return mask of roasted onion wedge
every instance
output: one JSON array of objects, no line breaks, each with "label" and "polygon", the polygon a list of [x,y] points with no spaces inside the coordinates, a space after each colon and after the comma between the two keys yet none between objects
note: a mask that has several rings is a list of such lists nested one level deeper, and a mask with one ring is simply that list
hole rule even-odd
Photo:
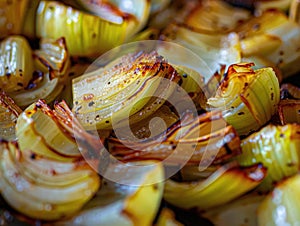
[{"label": "roasted onion wedge", "polygon": [[279,183],[268,195],[262,202],[258,209],[257,215],[258,219],[258,226],[272,226],[293,225],[297,225],[300,220],[298,212],[300,200],[299,196],[300,176],[299,173]]},{"label": "roasted onion wedge", "polygon": [[232,126],[229,126],[222,117],[220,112],[212,112],[198,116],[195,120],[190,116],[186,116],[183,122],[178,121],[172,125],[163,133],[153,137],[150,139],[141,140],[140,142],[134,142],[126,140],[120,140],[113,138],[108,138],[108,144],[110,152],[121,160],[124,161],[128,161],[152,159],[163,160],[171,156],[172,156],[167,164],[179,164],[187,158],[187,164],[205,165],[206,167],[212,163],[216,164],[227,160],[240,153],[240,141],[238,136]]},{"label": "roasted onion wedge", "polygon": [[99,188],[100,180],[99,176],[84,162],[65,163],[53,161],[48,159],[39,158],[39,156],[28,153],[21,152],[18,147],[17,143],[0,142],[1,152],[0,172],[1,176],[0,183],[0,192],[10,206],[29,217],[37,219],[48,220],[55,220],[70,216],[77,212],[96,192]]},{"label": "roasted onion wedge", "polygon": [[[34,153],[40,156],[58,161],[69,162],[73,162],[84,157],[89,160],[91,154],[95,158],[99,157],[100,151],[102,147],[102,144],[99,137],[86,132],[64,101],[54,104],[54,109],[52,110],[44,101],[40,100],[27,108],[18,118],[16,126],[16,133],[21,151],[25,152]],[[98,161],[96,161],[92,166],[98,168]]]},{"label": "roasted onion wedge", "polygon": [[257,130],[271,119],[271,117],[275,114],[280,97],[280,90],[278,80],[272,68],[263,68],[254,70],[250,67],[255,66],[251,63],[245,63],[232,65],[228,68],[226,77],[221,82],[215,96],[208,99],[208,104],[213,107],[223,111],[223,115],[226,121],[236,129],[239,135],[246,135],[253,131]]},{"label": "roasted onion wedge", "polygon": [[[70,131],[66,131],[62,126],[62,122],[56,117],[54,113],[46,103],[40,100],[27,108],[25,110],[18,118],[16,128],[16,132],[20,145],[21,151],[29,150],[33,151],[37,150],[40,154],[44,153],[46,156],[56,158],[63,158],[63,156],[76,157],[80,157],[81,153],[79,152],[77,143],[73,135]],[[37,148],[33,150],[32,147]]]},{"label": "roasted onion wedge", "polygon": [[27,86],[31,79],[34,69],[32,58],[32,51],[27,40],[21,36],[10,36],[3,40],[0,44],[0,88],[6,92],[10,92],[22,90]]},{"label": "roasted onion wedge", "polygon": [[[38,133],[35,127],[35,121],[30,119],[26,119],[25,117],[21,115],[18,120],[18,124],[16,127],[17,131],[17,135],[19,138],[18,143],[23,152],[34,152],[34,153],[47,158],[52,159],[59,161],[66,161],[64,162],[74,161],[74,157],[72,157],[65,155],[62,151],[58,151],[54,149],[49,145],[45,142],[45,139],[42,134]],[[80,157],[79,154],[75,157],[75,159]]]},{"label": "roasted onion wedge", "polygon": [[[148,226],[152,225],[160,204],[163,192],[164,184],[163,185],[164,175],[164,171],[161,163],[150,161],[134,163],[123,165],[115,165],[107,169],[107,175],[111,173],[118,173],[121,180],[119,184],[108,180],[104,180],[101,188],[96,195],[78,214],[71,218],[63,221],[54,222],[54,226],[60,226],[65,225],[74,226],[78,225],[85,226],[108,225],[143,225]],[[137,166],[141,164],[150,166],[142,170],[132,172],[128,166]]]},{"label": "roasted onion wedge", "polygon": [[259,132],[252,134],[248,137],[242,140],[242,154],[237,158],[241,165],[248,166],[257,163],[262,163],[268,170],[268,174],[260,187],[261,190],[270,190],[274,183],[278,182],[283,179],[297,173],[299,170],[299,165],[300,129],[300,124],[289,124],[284,126],[279,126],[269,125],[260,130]]},{"label": "roasted onion wedge", "polygon": [[256,187],[257,187],[266,175],[266,169],[260,165],[256,165],[248,168],[240,168],[236,163],[232,162],[224,165],[216,171],[209,177],[206,179],[201,181],[183,182],[178,182],[171,180],[167,180],[165,184],[164,199],[168,202],[180,208],[189,209],[196,208],[202,210],[211,208],[228,202],[242,195]]},{"label": "roasted onion wedge", "polygon": [[263,12],[261,16],[255,17],[235,29],[241,38],[241,47],[243,55],[246,57],[250,55],[258,55],[263,56],[275,64],[282,70],[284,78],[294,74],[300,70],[298,62],[300,57],[298,50],[300,41],[300,25],[291,20],[281,11],[272,10]]},{"label": "roasted onion wedge", "polygon": [[14,140],[16,139],[15,128],[18,116],[22,113],[22,111],[19,106],[17,106],[13,100],[8,96],[7,96],[5,92],[1,91],[0,92],[0,137],[1,139],[10,140]]},{"label": "roasted onion wedge", "polygon": [[66,72],[69,68],[70,64],[70,58],[69,53],[67,47],[66,41],[64,37],[61,37],[57,39],[41,39],[39,45],[39,49],[35,50],[34,53],[34,58],[36,59],[35,63],[38,64],[35,66],[42,71],[49,71],[50,77],[51,78],[58,78],[63,79],[63,77],[65,77]]},{"label": "roasted onion wedge", "polygon": [[166,41],[171,41],[183,46],[189,49],[198,55],[207,65],[210,70],[210,74],[201,74],[208,80],[215,72],[220,70],[221,66],[219,65],[229,65],[241,62],[241,51],[239,39],[238,35],[236,33],[222,34],[215,32],[211,32],[199,29],[193,29],[185,25],[179,25],[171,24],[163,31],[162,36]]},{"label": "roasted onion wedge", "polygon": [[126,2],[119,0],[100,0],[96,1],[88,0],[89,1],[81,0],[77,0],[83,8],[92,13],[98,16],[103,19],[116,24],[128,23],[128,27],[126,31],[126,37],[130,37],[142,29],[147,23],[151,8],[152,2],[145,0],[130,0]]},{"label": "roasted onion wedge", "polygon": [[[98,12],[97,15],[80,10],[57,1],[41,1],[38,7],[36,17],[36,33],[37,37],[52,38],[56,39],[60,37],[65,37],[69,51],[72,56],[88,56],[86,57],[98,56],[108,50],[125,42],[126,39],[134,35],[145,22],[145,18],[147,18],[147,11],[149,15],[150,6],[148,1],[142,0],[144,1],[137,1],[141,7],[132,7],[141,18],[142,21],[137,21],[135,16],[123,12],[105,1],[104,4],[97,7],[92,1],[85,2],[84,5],[89,5],[88,9],[93,9],[93,11],[101,11],[101,17]],[[120,0],[120,4],[124,3]]]},{"label": "roasted onion wedge", "polygon": [[[118,127],[122,126],[122,120],[126,120],[132,115],[138,112],[147,104],[149,100],[154,98],[161,99],[157,103],[157,107],[161,106],[164,102],[174,91],[180,79],[176,70],[159,55],[155,52],[146,53],[140,52],[126,55],[115,60],[105,67],[79,77],[73,80],[73,111],[79,120],[86,129],[102,129],[111,128],[114,122],[114,127]],[[141,121],[147,114],[134,118]]]},{"label": "roasted onion wedge", "polygon": [[[28,47],[28,54],[24,55],[25,50],[20,52],[20,46],[19,49],[15,49],[13,54],[11,54],[11,62],[3,62],[6,63],[3,67],[9,68],[12,65],[16,65],[20,64],[19,69],[17,67],[15,70],[17,74],[15,75],[11,74],[10,79],[14,78],[15,82],[9,81],[12,87],[15,83],[18,85],[14,85],[19,89],[13,89],[8,93],[21,108],[25,108],[39,99],[44,99],[48,103],[52,102],[60,93],[63,89],[66,78],[66,72],[70,65],[70,60],[66,45],[64,38],[59,38],[58,40],[44,39],[40,40],[40,49],[32,51],[31,50],[27,42],[24,38],[12,36],[11,39],[15,39],[22,40],[23,43],[27,43]],[[21,80],[26,77],[26,82]],[[20,58],[23,54],[24,59]],[[7,71],[7,75],[11,72]],[[8,50],[11,47],[7,46]],[[10,66],[4,66],[9,64]]]},{"label": "roasted onion wedge", "polygon": [[36,71],[33,76],[35,78],[33,82],[32,84],[31,82],[33,88],[10,93],[9,94],[18,105],[23,109],[24,109],[34,102],[40,99],[42,99],[49,103],[53,102],[57,96],[61,93],[64,87],[63,85],[58,78],[50,79],[49,75],[39,71]]}]

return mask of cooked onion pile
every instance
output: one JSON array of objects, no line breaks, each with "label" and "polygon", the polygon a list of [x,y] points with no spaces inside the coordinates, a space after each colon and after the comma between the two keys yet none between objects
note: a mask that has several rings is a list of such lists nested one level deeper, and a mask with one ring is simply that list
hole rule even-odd
[{"label": "cooked onion pile", "polygon": [[[218,225],[295,225],[299,223],[298,208],[300,145],[300,50],[300,2],[296,0],[259,1],[213,0],[125,0],[73,0],[0,0],[0,193],[3,199],[0,212],[9,213],[19,224],[42,225],[189,225],[192,220],[204,225],[206,220]],[[1,222],[9,225],[11,219],[1,215]]]}]

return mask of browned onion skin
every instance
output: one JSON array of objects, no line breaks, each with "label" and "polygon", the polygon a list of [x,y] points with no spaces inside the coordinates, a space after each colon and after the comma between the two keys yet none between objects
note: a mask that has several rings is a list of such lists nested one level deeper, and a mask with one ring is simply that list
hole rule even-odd
[{"label": "browned onion skin", "polygon": [[[202,162],[208,162],[212,161],[213,164],[218,164],[240,154],[240,139],[233,127],[225,122],[220,112],[210,112],[199,116],[195,121],[188,121],[191,119],[183,119],[187,121],[182,122],[178,121],[166,130],[165,138],[162,134],[151,140],[143,140],[138,143],[134,143],[126,141],[121,141],[115,138],[108,138],[108,144],[111,154],[123,161],[131,161],[151,159],[159,160],[163,160],[173,153],[174,149],[182,153],[171,160],[176,164],[182,161],[182,156],[189,153],[190,150],[194,150],[192,155],[186,164],[196,165]],[[199,134],[193,135],[198,128],[199,130]],[[213,123],[219,123],[220,126],[213,125]],[[180,137],[177,136],[183,132]]]}]

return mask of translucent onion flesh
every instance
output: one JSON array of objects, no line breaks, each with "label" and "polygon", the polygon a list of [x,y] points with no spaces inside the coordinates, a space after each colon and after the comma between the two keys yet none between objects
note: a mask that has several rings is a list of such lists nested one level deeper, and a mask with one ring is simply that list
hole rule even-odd
[{"label": "translucent onion flesh", "polygon": [[[64,38],[60,38],[56,40],[48,39],[41,39],[40,44],[40,48],[33,51],[27,56],[31,64],[33,61],[32,69],[28,72],[24,72],[28,78],[27,86],[22,86],[22,89],[9,92],[9,94],[20,107],[24,109],[31,104],[39,99],[44,99],[48,103],[52,102],[62,91],[64,87],[67,78],[66,72],[70,65],[70,59],[66,44]],[[28,62],[24,61],[23,63],[25,66]],[[31,54],[34,56],[32,58]]]},{"label": "translucent onion flesh", "polygon": [[270,10],[263,12],[259,17],[253,17],[242,25],[237,27],[235,30],[239,35],[241,39],[242,54],[245,56],[249,55],[258,55],[263,56],[278,66],[282,70],[284,79],[285,78],[299,71],[299,65],[297,62],[299,61],[300,55],[298,51],[300,40],[300,25],[288,18],[286,14],[278,10]]},{"label": "translucent onion flesh", "polygon": [[[148,169],[133,173],[127,167],[130,165],[122,165],[110,167],[108,168],[108,172],[114,173],[113,171],[117,169],[122,179],[121,184],[115,183],[106,179],[101,188],[96,195],[78,214],[67,220],[59,221],[54,223],[55,226],[72,225],[92,226],[101,225],[143,225],[148,226],[152,225],[160,204],[164,186],[163,182],[164,177],[162,164],[154,161],[146,161],[141,164],[149,165]],[[130,163],[133,166],[138,166],[142,162]],[[122,181],[127,183],[129,185],[122,184]]]},{"label": "translucent onion flesh", "polygon": [[0,45],[0,88],[7,92],[10,92],[22,90],[27,87],[28,84],[33,75],[34,67],[32,59],[32,51],[27,40],[21,36],[10,36],[3,40]]},{"label": "translucent onion flesh", "polygon": [[256,187],[262,181],[266,174],[266,169],[260,165],[258,165],[243,169],[238,167],[232,161],[231,163],[224,165],[209,177],[201,181],[183,182],[178,182],[170,180],[166,181],[164,193],[164,199],[168,202],[176,206],[186,209],[198,208],[202,210],[212,208],[222,204],[224,204],[242,195]]},{"label": "translucent onion flesh", "polygon": [[299,156],[300,138],[299,134],[300,126],[299,124],[288,124],[284,126],[279,126],[269,125],[263,128],[259,131],[242,140],[241,147],[242,145],[242,154],[237,158],[241,165],[246,166],[252,165],[258,163],[262,163],[268,170],[268,174],[267,176],[260,186],[260,189],[265,191],[271,189],[276,182],[293,175],[299,171]]},{"label": "translucent onion flesh", "polygon": [[[0,192],[8,204],[18,211],[32,218],[47,220],[54,220],[70,216],[77,212],[95,193],[99,189],[100,179],[96,173],[84,162],[65,163],[53,161],[45,159],[41,159],[37,156],[27,153],[22,152],[18,149],[18,145],[14,143],[1,142],[1,154],[0,171],[1,175],[0,184]],[[37,164],[34,163],[36,160]]]},{"label": "translucent onion flesh", "polygon": [[[57,1],[41,1],[38,7],[36,17],[36,33],[37,37],[50,38],[56,39],[64,36],[68,45],[68,50],[72,56],[80,56],[93,57],[98,56],[106,51],[123,43],[129,35],[133,35],[134,31],[137,27],[135,18],[130,17],[119,23],[113,23],[109,20],[95,15],[94,14],[85,12]],[[114,11],[112,11],[107,8],[103,7],[103,10],[110,16],[114,16]],[[142,3],[147,1],[138,1]],[[139,8],[135,8],[135,10],[140,10]]]},{"label": "translucent onion flesh", "polygon": [[300,180],[299,174],[297,174],[279,183],[267,196],[262,202],[258,208],[257,217],[259,226],[270,226],[293,225],[297,225],[300,220],[298,212],[300,200],[299,196],[299,192]]}]

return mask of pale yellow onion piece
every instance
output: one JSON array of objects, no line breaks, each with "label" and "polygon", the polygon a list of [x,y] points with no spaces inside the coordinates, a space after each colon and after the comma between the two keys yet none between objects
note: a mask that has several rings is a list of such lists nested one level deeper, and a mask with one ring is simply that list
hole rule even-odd
[{"label": "pale yellow onion piece", "polygon": [[35,134],[36,133],[43,138],[43,142],[52,149],[62,155],[73,157],[77,157],[81,155],[78,149],[78,146],[75,139],[71,133],[64,131],[58,119],[54,114],[50,108],[43,101],[39,101],[26,108],[25,110],[19,117],[16,128],[17,128],[17,134],[20,127],[20,135],[18,135],[18,139],[25,139],[26,134],[24,133],[25,131],[21,129],[24,126],[29,126],[32,120],[34,123]]},{"label": "pale yellow onion piece", "polygon": [[89,1],[83,0],[77,0],[83,8],[105,20],[109,21],[113,23],[119,24],[123,23],[128,20],[132,20],[134,22],[132,27],[126,31],[126,39],[127,39],[142,29],[147,23],[150,12],[152,2],[147,0],[129,0],[125,1],[121,0],[101,0],[95,1],[87,0]]},{"label": "pale yellow onion piece", "polygon": [[[274,51],[274,49],[277,49],[282,43],[282,41],[280,37],[274,36],[267,34],[263,34],[259,35],[256,35],[254,36],[250,39],[246,39],[241,41],[241,47],[243,51],[243,55],[244,57],[248,57],[253,55],[257,55],[259,52],[263,52],[265,56],[266,55]],[[257,45],[257,43],[264,43],[264,45]]]},{"label": "pale yellow onion piece", "polygon": [[70,185],[78,183],[81,181],[85,180],[95,174],[90,167],[82,158],[72,162],[60,161],[52,160],[39,155],[33,152],[31,153],[24,153],[23,150],[21,154],[19,150],[17,150],[13,153],[18,156],[18,168],[23,174],[26,178],[39,184],[43,186],[54,187],[65,187],[66,185]]},{"label": "pale yellow onion piece", "polygon": [[45,100],[48,104],[55,100],[62,91],[64,87],[64,85],[60,82],[58,78],[50,79],[50,75],[47,73],[42,75],[43,78],[42,81],[38,83],[36,87],[31,89],[15,92],[9,93],[9,94],[20,107],[24,109],[34,102],[40,99],[41,99]]},{"label": "pale yellow onion piece", "polygon": [[267,59],[275,63],[282,71],[284,78],[288,77],[296,73],[300,70],[298,62],[300,58],[300,54],[295,50],[299,47],[300,39],[300,26],[295,24],[296,23],[288,22],[282,26],[270,32],[270,34],[274,36],[281,37],[282,45],[277,50],[270,54],[266,54]]},{"label": "pale yellow onion piece", "polygon": [[14,100],[20,107],[25,108],[31,104],[39,99],[43,99],[48,103],[52,102],[62,91],[64,87],[67,77],[66,72],[70,65],[70,60],[69,55],[66,44],[64,38],[60,38],[56,40],[46,39],[41,39],[40,44],[40,49],[33,51],[33,57],[31,61],[34,62],[34,67],[35,71],[30,75],[30,82],[25,89],[18,91],[11,92],[10,95]]},{"label": "pale yellow onion piece", "polygon": [[16,122],[18,117],[21,113],[22,111],[18,105],[16,105],[14,101],[8,96],[7,96],[5,92],[1,91],[0,94],[0,137],[1,139],[10,140],[15,140],[16,138],[16,134],[15,130]]},{"label": "pale yellow onion piece", "polygon": [[257,211],[258,207],[261,203],[265,196],[264,194],[258,194],[254,192],[245,195],[228,203],[213,208],[202,213],[201,212],[201,216],[211,221],[214,225],[223,226],[239,226],[243,225],[252,226],[257,226]]},{"label": "pale yellow onion piece", "polygon": [[278,80],[272,68],[263,68],[255,70],[252,69],[253,64],[245,63],[241,64],[231,65],[228,70],[227,75],[218,88],[216,95],[208,99],[208,104],[215,108],[223,111],[223,115],[226,121],[234,127],[240,135],[246,135],[253,131],[257,130],[267,122],[270,120],[277,110],[277,105],[280,99],[279,86]]},{"label": "pale yellow onion piece", "polygon": [[46,157],[40,155],[35,152],[25,152],[20,150],[17,143],[8,143],[2,142],[1,144],[3,148],[8,147],[11,153],[14,158],[14,162],[18,162],[16,164],[17,169],[22,172],[23,176],[32,181],[43,186],[56,187],[63,187],[77,183],[90,177],[94,173],[91,169],[89,165],[82,159],[73,160],[73,162],[61,161],[52,160]]},{"label": "pale yellow onion piece", "polygon": [[59,78],[62,80],[67,77],[66,72],[69,69],[70,65],[70,58],[66,42],[64,37],[62,37],[56,40],[55,40],[44,38],[46,39],[41,39],[39,45],[39,49],[34,51],[34,55],[36,67],[40,67],[42,71],[49,72],[51,79],[54,78]]},{"label": "pale yellow onion piece", "polygon": [[[30,217],[38,219],[51,220],[59,219],[64,217],[73,215],[76,212],[92,197],[99,187],[99,176],[91,170],[89,176],[79,181],[71,183],[69,183],[66,179],[63,184],[53,186],[49,186],[34,179],[29,179],[19,167],[19,164],[22,164],[22,156],[15,143],[1,143],[1,150],[2,148],[1,156],[2,158],[0,170],[1,174],[0,187],[1,193],[4,198],[13,208]],[[37,158],[35,161],[39,161]],[[42,170],[40,173],[44,173]],[[55,177],[55,174],[51,175]]]},{"label": "pale yellow onion piece", "polygon": [[[162,105],[169,95],[171,95],[180,79],[175,70],[172,66],[166,63],[164,59],[157,61],[159,55],[155,52],[150,53],[132,53],[119,58],[105,67],[79,77],[73,80],[73,102],[74,104],[73,111],[79,120],[86,129],[102,129],[111,128],[114,120],[114,126],[118,126],[117,123],[140,111],[152,97],[162,98],[158,104]],[[165,85],[165,89],[160,93],[156,93],[161,85]],[[142,120],[143,116],[136,119]]]},{"label": "pale yellow onion piece", "polygon": [[0,38],[2,38],[9,35],[16,34],[21,34],[22,28],[25,18],[28,5],[29,5],[31,0],[13,0],[9,1],[5,0],[1,0],[0,3],[1,14],[0,15]]},{"label": "pale yellow onion piece", "polygon": [[268,195],[262,202],[258,209],[257,215],[258,219],[258,226],[273,226],[294,225],[298,225],[300,221],[300,217],[298,213],[300,200],[299,192],[300,180],[300,175],[296,173],[296,175],[285,180],[279,183]]},{"label": "pale yellow onion piece", "polygon": [[[142,169],[138,172],[133,173],[130,169],[127,169],[128,165],[119,164],[118,166],[109,167],[108,173],[119,173],[120,183],[122,184],[122,181],[127,184],[131,183],[134,185],[122,185],[106,180],[102,187],[96,195],[77,215],[70,219],[63,221],[56,222],[54,226],[71,225],[91,226],[102,225],[141,225],[150,226],[153,222],[161,201],[163,190],[163,182],[164,178],[163,167],[161,163],[152,161],[145,161],[142,165],[149,165],[149,168]],[[129,165],[138,165],[142,162],[136,163],[132,163]]]},{"label": "pale yellow onion piece", "polygon": [[[76,158],[68,156],[63,154],[63,152],[59,150],[59,151],[54,150],[51,146],[46,143],[46,139],[43,136],[43,134],[39,134],[36,129],[35,126],[35,122],[32,118],[24,117],[24,115],[20,115],[18,119],[18,122],[16,126],[16,135],[18,138],[18,144],[22,152],[32,153],[43,157],[44,158],[52,159],[54,160],[66,162],[74,161]],[[81,156],[77,156],[77,158],[79,157]]]},{"label": "pale yellow onion piece", "polygon": [[188,28],[188,27],[176,25],[170,25],[163,34],[166,41],[171,41],[183,46],[191,50],[203,60],[207,65],[210,70],[209,75],[206,71],[206,74],[200,74],[208,79],[216,72],[220,70],[222,64],[229,65],[241,62],[241,51],[239,39],[237,33],[222,34],[215,32],[209,32],[202,30],[193,30]]},{"label": "pale yellow onion piece", "polygon": [[250,11],[241,8],[233,7],[224,1],[216,0],[204,0],[206,1],[201,1],[185,19],[185,24],[193,28],[224,33],[232,30],[242,21],[248,20],[251,16]]},{"label": "pale yellow onion piece", "polygon": [[284,24],[287,20],[288,19],[286,15],[280,11],[276,10],[270,10],[272,11],[267,11],[265,12],[261,15],[251,17],[250,20],[246,21],[239,26],[235,28],[236,32],[240,33],[241,39],[243,40],[252,37],[256,35],[259,35],[267,33],[269,34],[269,31],[273,30]]},{"label": "pale yellow onion piece", "polygon": [[244,139],[241,144],[242,148],[242,154],[238,158],[239,163],[244,166],[249,166],[257,163],[261,163],[268,168],[268,175],[262,183],[260,187],[261,190],[270,190],[274,183],[278,182],[282,179],[297,173],[299,170],[299,156],[300,138],[299,134],[300,128],[299,124],[290,124],[283,126],[279,126],[269,125],[257,132]]},{"label": "pale yellow onion piece", "polygon": [[164,193],[164,199],[171,204],[181,208],[188,209],[196,208],[202,210],[212,208],[228,202],[242,195],[256,187],[262,181],[266,174],[266,169],[260,166],[253,166],[250,168],[239,168],[233,161],[230,164],[224,165],[213,173],[213,174],[206,179],[200,181],[184,182],[177,182],[170,180],[166,181]]},{"label": "pale yellow onion piece", "polygon": [[32,51],[27,40],[24,37],[15,35],[17,36],[10,36],[3,40],[0,44],[0,88],[7,92],[11,92],[15,91],[22,90],[27,86],[29,82],[32,77],[34,69],[32,59]]},{"label": "pale yellow onion piece", "polygon": [[[263,12],[261,16],[252,18],[251,20],[236,28],[236,32],[242,37],[241,42],[242,53],[249,53],[263,56],[278,66],[282,70],[284,78],[296,73],[300,69],[298,62],[300,58],[300,54],[296,51],[300,46],[300,25],[288,18],[283,12],[273,10]],[[271,42],[264,41],[260,42],[255,41],[256,39],[261,40],[267,40],[271,38]],[[281,44],[277,47],[276,47],[281,40]]]},{"label": "pale yellow onion piece", "polygon": [[[135,20],[131,19],[125,20],[120,23],[113,23],[108,20],[76,9],[57,1],[41,1],[37,10],[36,23],[36,33],[38,37],[51,38],[58,39],[56,38],[65,37],[69,51],[72,56],[98,56],[108,50],[123,43],[127,37],[127,33],[136,28]],[[114,12],[108,11],[108,15]]]}]

